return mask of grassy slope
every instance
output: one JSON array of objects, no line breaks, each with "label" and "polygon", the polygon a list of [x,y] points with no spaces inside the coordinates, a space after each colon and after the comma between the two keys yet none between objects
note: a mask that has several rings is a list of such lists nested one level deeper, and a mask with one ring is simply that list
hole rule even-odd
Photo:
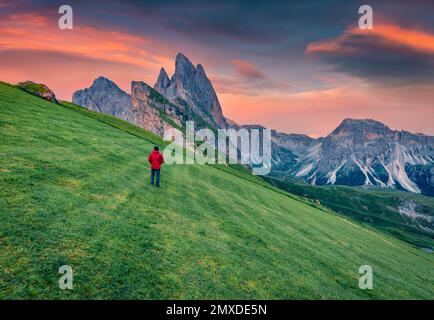
[{"label": "grassy slope", "polygon": [[390,234],[421,248],[434,248],[434,235],[432,231],[433,223],[423,219],[414,220],[399,213],[399,207],[404,203],[412,202],[417,204],[419,212],[427,217],[431,216],[434,220],[434,198],[403,192],[358,188],[342,186],[312,186],[289,181],[282,181],[274,179],[266,178],[270,183],[282,189],[297,195],[313,199],[318,199],[324,205],[339,213],[352,218],[367,226],[369,226]]},{"label": "grassy slope", "polygon": [[[239,170],[226,172],[210,166],[189,165],[167,166],[163,169],[161,190],[151,188],[148,181],[149,169],[144,158],[158,138],[112,118],[50,103],[5,85],[0,84],[0,291],[0,298],[276,298],[434,298],[434,257],[393,238],[357,225],[329,212],[317,209],[293,197],[258,184],[255,179]],[[64,263],[74,268],[74,290],[64,292],[57,287],[58,269]],[[374,268],[374,290],[358,290],[358,267],[365,263]],[[124,131],[137,130],[134,136]]]}]

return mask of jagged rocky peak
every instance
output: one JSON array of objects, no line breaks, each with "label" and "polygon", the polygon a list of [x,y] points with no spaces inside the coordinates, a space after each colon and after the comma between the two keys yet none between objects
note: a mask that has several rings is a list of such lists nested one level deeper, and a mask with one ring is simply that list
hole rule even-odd
[{"label": "jagged rocky peak", "polygon": [[215,127],[226,128],[228,125],[223,115],[219,101],[211,82],[208,78],[202,65],[199,64],[195,67],[191,61],[181,53],[176,54],[175,68],[175,72],[171,79],[165,73],[161,71],[154,88],[172,102],[183,106],[187,105],[191,111],[198,115],[211,125]]},{"label": "jagged rocky peak", "polygon": [[114,82],[104,76],[100,76],[94,80],[92,84],[89,88],[85,88],[81,90],[77,90],[73,95],[73,100],[76,100],[83,96],[88,95],[92,96],[93,95],[104,94],[111,95],[115,93],[122,95],[129,95],[121,89]]},{"label": "jagged rocky peak", "polygon": [[182,78],[183,79],[190,78],[190,79],[194,77],[196,73],[196,69],[189,59],[184,55],[182,53],[178,53],[176,56],[175,65],[175,75],[173,76],[178,76]]},{"label": "jagged rocky peak", "polygon": [[107,78],[103,76],[100,76],[93,81],[93,85],[102,84],[114,84],[114,82]]},{"label": "jagged rocky peak", "polygon": [[207,79],[207,77],[204,69],[202,65],[200,64],[199,63],[196,67],[196,71],[198,78],[202,78]]},{"label": "jagged rocky peak", "polygon": [[111,80],[103,76],[100,76],[94,80],[92,85],[89,89],[93,88],[96,89],[103,89],[108,90],[115,89],[115,90],[124,92],[126,94],[122,89],[120,89],[118,85]]},{"label": "jagged rocky peak", "polygon": [[87,108],[91,110],[108,114],[129,121],[131,120],[131,100],[130,95],[125,92],[117,86],[114,82],[107,78],[100,76],[94,80],[92,85],[88,88],[76,91],[73,95],[73,103]]},{"label": "jagged rocky peak", "polygon": [[378,121],[370,119],[357,119],[345,118],[340,124],[332,133],[332,134],[337,132],[346,131],[355,131],[360,129],[377,131],[380,130],[386,131],[390,131],[392,130],[382,123]]},{"label": "jagged rocky peak", "polygon": [[370,119],[350,119],[348,118],[343,120],[339,126],[327,137],[330,138],[341,138],[348,137],[364,139],[369,139],[367,140],[382,138],[386,136],[390,136],[395,133],[388,127],[382,123],[378,121]]},{"label": "jagged rocky peak", "polygon": [[157,81],[154,86],[154,89],[161,93],[165,92],[166,89],[170,86],[171,82],[164,68],[161,68]]}]

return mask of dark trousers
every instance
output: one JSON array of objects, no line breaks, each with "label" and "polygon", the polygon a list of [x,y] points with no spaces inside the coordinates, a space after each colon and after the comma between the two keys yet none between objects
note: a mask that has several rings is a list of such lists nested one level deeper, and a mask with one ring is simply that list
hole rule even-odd
[{"label": "dark trousers", "polygon": [[160,185],[160,169],[151,169],[151,185],[154,185],[154,180],[156,176],[156,178],[155,184],[158,188]]}]

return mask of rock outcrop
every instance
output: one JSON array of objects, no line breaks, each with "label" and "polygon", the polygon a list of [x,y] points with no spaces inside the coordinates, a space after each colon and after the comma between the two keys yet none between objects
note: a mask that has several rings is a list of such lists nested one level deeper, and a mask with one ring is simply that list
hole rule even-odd
[{"label": "rock outcrop", "polygon": [[21,82],[16,85],[18,88],[29,93],[54,103],[58,103],[57,99],[53,91],[50,89],[44,84],[40,84],[30,81],[24,81],[26,82]]}]

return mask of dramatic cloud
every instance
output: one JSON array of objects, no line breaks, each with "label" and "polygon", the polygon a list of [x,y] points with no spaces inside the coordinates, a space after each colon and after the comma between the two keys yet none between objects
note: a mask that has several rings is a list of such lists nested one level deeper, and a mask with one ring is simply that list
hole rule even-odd
[{"label": "dramatic cloud", "polygon": [[0,68],[3,81],[16,82],[27,80],[39,81],[45,83],[55,90],[57,95],[63,99],[71,99],[73,91],[83,87],[83,83],[87,84],[100,75],[109,76],[119,84],[124,90],[129,91],[131,80],[143,80],[151,83],[155,80],[161,65],[173,65],[173,56],[164,54],[169,51],[165,45],[151,38],[111,29],[101,29],[84,25],[76,25],[73,30],[61,30],[57,28],[57,20],[37,13],[31,13],[27,12],[6,14],[0,22]]},{"label": "dramatic cloud", "polygon": [[[57,51],[37,50],[29,49],[24,50],[18,49],[10,49],[6,50],[0,50],[0,68],[1,80],[13,83],[30,80],[48,85],[56,94],[59,98],[70,101],[75,90],[89,86],[96,77],[103,76],[108,77],[117,83],[125,92],[130,92],[130,88],[131,80],[141,80],[146,77],[146,81],[153,81],[155,74],[137,66],[120,62],[119,63],[89,57],[79,54],[69,53]],[[146,74],[153,75],[147,78]]]},{"label": "dramatic cloud", "polygon": [[235,59],[230,62],[234,69],[230,75],[210,75],[212,82],[219,93],[227,93],[239,95],[244,95],[255,96],[275,92],[287,92],[294,90],[295,82],[287,81],[278,82],[266,76],[263,71],[253,64],[247,61],[239,59]]},{"label": "dramatic cloud", "polygon": [[362,30],[358,28],[350,28],[337,38],[310,43],[305,51],[307,55],[316,55],[321,59],[335,66],[337,71],[343,72],[386,84],[411,84],[417,82],[424,83],[428,81],[434,83],[434,34],[422,30],[408,29],[392,24],[376,24],[373,30]]},{"label": "dramatic cloud", "polygon": [[410,6],[408,0],[384,0],[374,2],[374,32],[356,30],[360,1],[328,0],[281,1],[221,0],[196,1],[190,0],[106,0],[103,5],[93,1],[73,1],[74,19],[74,30],[60,30],[57,26],[59,0],[0,0],[0,80],[14,83],[29,80],[46,83],[61,99],[71,99],[73,91],[90,85],[95,78],[102,75],[114,80],[125,91],[130,91],[130,80],[141,80],[153,85],[162,65],[170,75],[174,70],[174,56],[180,51],[196,63],[202,64],[216,89],[225,115],[240,123],[259,123],[283,131],[325,135],[345,117],[377,118],[395,128],[434,134],[432,125],[434,96],[433,67],[434,4],[433,0],[413,0]]},{"label": "dramatic cloud", "polygon": [[373,119],[383,122],[395,129],[417,132],[434,135],[434,129],[432,125],[434,91],[431,86],[421,87],[412,86],[402,87],[397,92],[394,88],[382,89],[373,89],[369,87],[362,88],[355,86],[351,82],[346,85],[326,90],[315,90],[291,94],[282,94],[270,93],[266,95],[254,96],[244,96],[232,94],[221,94],[220,99],[225,108],[225,115],[239,123],[258,123],[284,132],[303,133],[317,137],[329,134],[344,118]]},{"label": "dramatic cloud", "polygon": [[8,17],[10,17],[10,23],[13,24],[17,23],[22,24],[22,22],[30,26],[41,27],[47,26],[47,18],[44,16],[38,14],[32,13],[24,13],[20,14],[12,14]]},{"label": "dramatic cloud", "polygon": [[145,50],[151,46],[157,46],[148,38],[111,30],[98,29],[86,26],[76,26],[73,31],[65,30],[61,30],[57,28],[57,21],[48,21],[46,17],[40,15],[28,13],[22,14],[14,14],[10,15],[8,20],[0,22],[0,38],[3,47],[17,49],[37,49],[72,53],[79,54],[92,58],[117,62],[122,62],[139,66],[147,66],[160,65],[165,59],[158,55]]}]

